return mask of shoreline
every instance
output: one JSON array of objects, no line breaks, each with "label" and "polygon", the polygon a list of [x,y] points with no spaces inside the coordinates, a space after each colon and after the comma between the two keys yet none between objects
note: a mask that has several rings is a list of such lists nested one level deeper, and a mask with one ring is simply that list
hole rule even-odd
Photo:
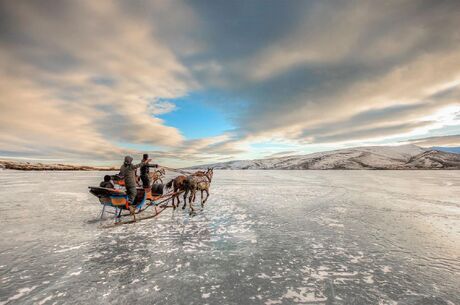
[{"label": "shoreline", "polygon": [[0,169],[8,170],[31,171],[115,171],[120,170],[114,167],[87,166],[83,165],[56,164],[47,164],[39,163],[21,162],[0,160]]}]

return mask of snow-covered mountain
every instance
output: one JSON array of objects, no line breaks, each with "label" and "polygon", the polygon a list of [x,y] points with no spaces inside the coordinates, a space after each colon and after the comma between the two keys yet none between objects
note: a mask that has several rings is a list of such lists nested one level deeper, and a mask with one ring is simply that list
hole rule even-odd
[{"label": "snow-covered mountain", "polygon": [[313,169],[317,170],[332,169],[460,169],[460,154],[451,153],[440,151],[427,149],[414,145],[402,145],[400,146],[374,146],[345,149],[301,155],[289,156],[274,158],[251,160],[242,160],[196,166],[192,168],[200,168],[213,167],[216,169],[281,169],[286,170],[293,169],[297,170],[302,169]]}]

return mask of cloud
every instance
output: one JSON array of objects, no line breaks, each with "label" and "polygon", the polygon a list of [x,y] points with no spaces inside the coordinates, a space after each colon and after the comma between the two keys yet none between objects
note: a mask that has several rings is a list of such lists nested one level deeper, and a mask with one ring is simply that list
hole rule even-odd
[{"label": "cloud", "polygon": [[[337,123],[348,121],[353,125],[352,119],[366,113],[374,115],[382,110],[380,121],[388,121],[392,124],[417,127],[431,111],[458,103],[458,99],[444,100],[435,105],[404,110],[405,116],[397,114],[402,121],[395,122],[393,113],[386,113],[385,109],[422,104],[444,85],[457,81],[460,77],[460,46],[457,29],[460,25],[459,3],[455,1],[436,2],[386,1],[381,3],[373,1],[355,1],[351,3],[339,3],[335,1],[323,1],[306,4],[290,3],[279,8],[276,4],[262,13],[255,6],[234,2],[222,11],[222,3],[218,2],[207,6],[196,5],[197,15],[206,17],[208,24],[204,37],[213,37],[206,56],[188,59],[191,65],[206,66],[209,58],[226,69],[202,69],[194,75],[202,82],[223,92],[227,97],[222,100],[221,107],[231,113],[242,136],[253,136],[268,137],[276,135],[302,141],[322,137],[313,133],[307,135],[308,131],[322,129],[326,124],[332,130]],[[245,106],[236,115],[228,96],[245,101]],[[364,126],[356,122],[353,127],[366,128],[378,138],[375,123]],[[408,130],[393,128],[393,136]],[[290,15],[288,23],[272,21],[283,20]],[[363,139],[369,136],[362,132]],[[220,23],[213,24],[218,17]],[[256,25],[254,20],[261,20]]]},{"label": "cloud", "polygon": [[265,156],[266,159],[282,157],[294,155],[300,153],[297,151],[281,151],[283,152],[279,152],[267,155],[268,156]]},{"label": "cloud", "polygon": [[421,146],[426,147],[437,146],[441,146],[456,147],[460,146],[460,135],[450,135],[448,136],[440,136],[423,138],[413,139],[406,142],[408,142]]},{"label": "cloud", "polygon": [[[450,113],[458,110],[460,95],[460,2],[452,0],[442,1],[374,1],[360,0],[349,2],[327,0],[323,1],[127,1],[120,0],[113,2],[85,1],[71,2],[39,1],[0,1],[0,104],[3,110],[0,116],[0,141],[2,153],[79,158],[117,158],[122,154],[139,152],[124,147],[142,147],[162,158],[184,162],[241,156],[255,149],[250,144],[266,141],[289,141],[303,147],[314,145],[329,146],[405,137],[425,137],[431,130],[460,124]],[[216,137],[191,140],[184,138],[180,130],[166,125],[160,115],[176,109],[172,99],[188,95],[196,91],[208,93],[206,101],[226,114],[235,129]]]},{"label": "cloud", "polygon": [[153,115],[158,115],[168,113],[173,111],[176,110],[176,105],[173,103],[166,101],[158,100],[160,101],[153,101],[149,106],[150,113]]},{"label": "cloud", "polygon": [[35,2],[31,1],[18,3],[8,2],[2,3],[2,14],[8,17],[4,19],[5,26],[1,34],[1,82],[2,92],[0,102],[3,110],[0,119],[2,150],[11,152],[24,151],[40,154],[65,154],[80,158],[89,155],[101,158],[114,156],[126,151],[115,144],[121,142],[162,146],[178,146],[184,141],[183,137],[177,129],[166,126],[157,115],[173,110],[173,105],[160,101],[159,98],[174,98],[182,95],[195,86],[186,69],[177,59],[175,55],[155,37],[154,30],[146,20],[135,19],[123,13],[120,7],[111,2],[80,1],[76,3]]},{"label": "cloud", "polygon": [[[383,3],[367,1],[359,1],[339,3],[335,1],[320,1],[312,4],[307,10],[297,26],[293,29],[291,34],[284,37],[277,43],[265,48],[252,59],[258,69],[254,69],[249,75],[253,80],[261,80],[281,74],[301,65],[320,66],[333,66],[347,61],[352,65],[362,65],[379,63],[403,56],[414,52],[416,48],[425,43],[425,30],[416,24],[421,20],[414,20],[414,11],[421,10],[421,18],[426,18],[427,24],[433,16],[429,14],[415,3],[390,1]],[[431,14],[436,14],[434,9]]]}]

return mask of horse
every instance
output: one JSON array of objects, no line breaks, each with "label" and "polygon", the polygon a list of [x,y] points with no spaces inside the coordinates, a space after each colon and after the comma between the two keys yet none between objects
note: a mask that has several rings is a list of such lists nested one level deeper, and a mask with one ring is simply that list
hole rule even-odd
[{"label": "horse", "polygon": [[[173,188],[174,193],[178,192],[179,191],[185,191],[186,189],[186,183],[187,177],[183,175],[180,175],[170,181],[166,184],[166,189],[168,190],[172,188]],[[180,204],[180,199],[179,194],[177,194],[172,197],[172,204],[174,209]],[[204,176],[206,173],[203,171],[198,171],[196,172],[191,174],[191,176]],[[186,193],[184,193],[184,204],[183,209],[185,209],[186,199]],[[176,206],[175,204],[175,200],[177,197],[178,205]]]},{"label": "horse", "polygon": [[[189,191],[190,191],[189,203],[192,214],[194,210],[192,202],[195,202],[196,191],[199,190],[201,191],[201,206],[203,207],[209,196],[209,190],[213,175],[213,168],[208,168],[205,173],[202,172],[193,174],[187,177],[184,184],[185,189],[184,198],[184,204],[182,209],[185,209],[186,203],[186,197]],[[206,192],[206,197],[203,201],[203,192]]]},{"label": "horse", "polygon": [[[185,189],[185,185],[184,183],[187,177],[182,175],[180,176],[178,176],[170,181],[166,184],[166,189],[168,190],[172,188],[173,188],[174,193],[178,192],[179,191],[184,191]],[[180,203],[180,201],[179,194],[177,194],[172,197],[172,203],[173,209],[176,209],[175,201],[176,197],[179,205]],[[185,195],[184,197],[184,202],[185,200]]]},{"label": "horse", "polygon": [[149,177],[152,184],[155,184],[155,182],[160,181],[160,183],[163,183],[162,177],[163,178],[165,174],[165,169],[163,168],[161,168],[149,173]]}]

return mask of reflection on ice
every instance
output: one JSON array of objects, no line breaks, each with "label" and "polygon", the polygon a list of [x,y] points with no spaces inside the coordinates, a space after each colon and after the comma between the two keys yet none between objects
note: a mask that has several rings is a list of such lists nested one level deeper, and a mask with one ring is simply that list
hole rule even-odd
[{"label": "reflection on ice", "polygon": [[[167,211],[158,218],[105,230],[95,219],[100,208],[96,200],[86,192],[86,186],[98,182],[101,173],[64,173],[2,172],[0,178],[0,197],[5,208],[0,217],[3,232],[0,247],[0,304],[98,304],[102,303],[125,304],[408,304],[459,304],[460,270],[459,256],[460,194],[460,173],[452,171],[383,172],[247,171],[221,171],[215,173],[209,201],[205,209],[192,216],[186,211]],[[30,186],[24,189],[23,181],[31,181]]]}]

